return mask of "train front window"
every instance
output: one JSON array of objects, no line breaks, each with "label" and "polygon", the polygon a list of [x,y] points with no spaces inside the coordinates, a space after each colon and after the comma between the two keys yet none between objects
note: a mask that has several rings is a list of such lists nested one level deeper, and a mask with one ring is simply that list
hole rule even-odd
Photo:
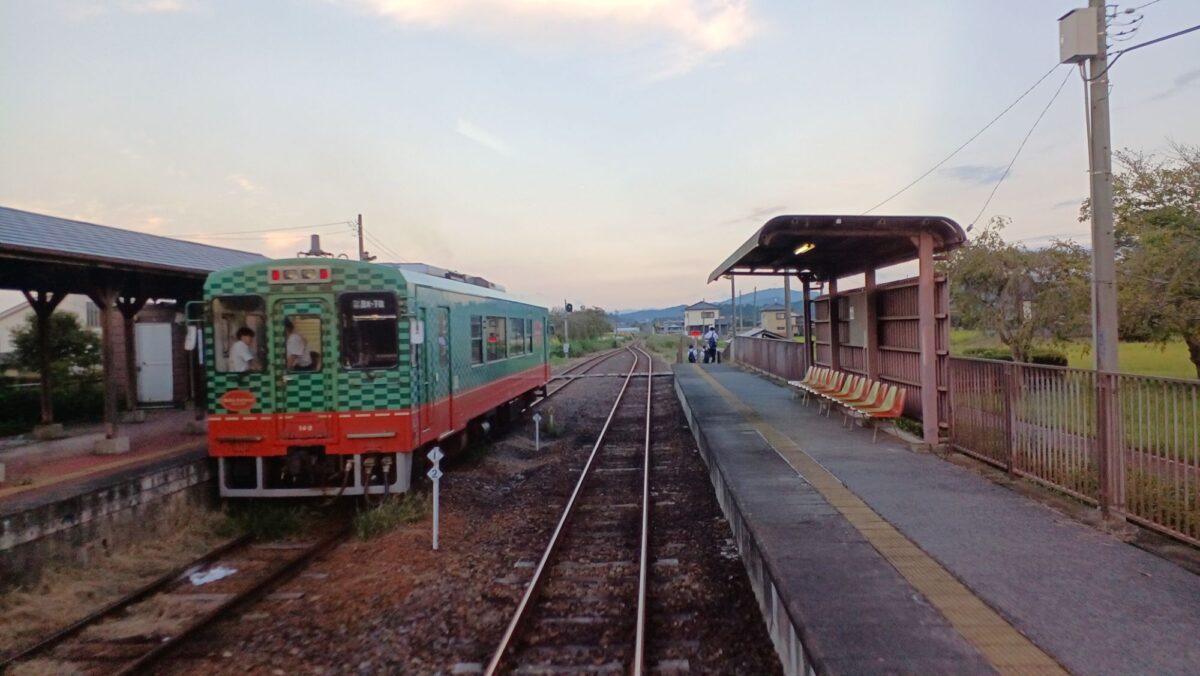
[{"label": "train front window", "polygon": [[394,294],[384,293],[346,293],[339,298],[341,341],[341,362],[343,367],[349,369],[392,368],[398,365],[398,345],[397,302]]},{"label": "train front window", "polygon": [[267,344],[265,302],[258,296],[227,296],[213,299],[213,325],[215,368],[217,372],[243,372],[262,371],[266,362],[266,348]]}]

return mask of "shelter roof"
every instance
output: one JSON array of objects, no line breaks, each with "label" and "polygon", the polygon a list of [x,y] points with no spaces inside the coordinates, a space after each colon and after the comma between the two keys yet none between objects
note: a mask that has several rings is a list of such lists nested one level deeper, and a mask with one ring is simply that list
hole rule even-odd
[{"label": "shelter roof", "polygon": [[[710,274],[709,281],[714,281],[727,274],[746,275],[769,275],[810,273],[819,280],[843,277],[915,259],[918,255],[917,237],[924,231],[932,235],[935,253],[952,250],[966,242],[965,231],[954,221],[946,217],[924,216],[780,215],[768,221]],[[805,253],[796,253],[803,245],[810,245]]]},{"label": "shelter roof", "polygon": [[203,272],[265,259],[261,254],[212,246],[90,223],[34,213],[0,206],[0,246],[59,255],[69,255],[162,268]]},{"label": "shelter roof", "polygon": [[219,269],[268,259],[261,254],[218,247],[46,215],[0,206],[0,288],[58,290],[70,293],[88,293],[101,283],[119,288],[122,295],[178,298],[197,294],[207,273]]}]

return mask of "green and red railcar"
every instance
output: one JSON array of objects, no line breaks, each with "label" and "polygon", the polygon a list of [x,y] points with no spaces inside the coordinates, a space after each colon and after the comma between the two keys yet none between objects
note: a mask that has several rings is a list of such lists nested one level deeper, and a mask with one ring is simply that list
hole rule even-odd
[{"label": "green and red railcar", "polygon": [[[232,497],[275,497],[402,492],[409,488],[415,453],[463,432],[470,426],[531,399],[549,381],[547,309],[518,300],[482,280],[425,268],[314,257],[263,262],[212,272],[205,284],[203,354],[208,388],[210,454],[218,459],[220,493]],[[231,352],[240,339],[248,345],[236,358]]]}]

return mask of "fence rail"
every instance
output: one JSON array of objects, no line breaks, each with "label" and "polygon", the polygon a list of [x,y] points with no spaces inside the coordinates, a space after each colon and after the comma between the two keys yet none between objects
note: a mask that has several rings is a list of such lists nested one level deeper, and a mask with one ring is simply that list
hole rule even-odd
[{"label": "fence rail", "polygon": [[950,359],[951,442],[958,450],[1077,497],[1124,514],[1128,519],[1200,546],[1200,381],[1100,372],[1089,370],[956,357]]}]

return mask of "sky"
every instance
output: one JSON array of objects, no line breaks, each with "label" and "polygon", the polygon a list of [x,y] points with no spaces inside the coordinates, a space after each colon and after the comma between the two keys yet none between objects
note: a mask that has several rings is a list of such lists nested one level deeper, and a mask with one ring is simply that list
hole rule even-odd
[{"label": "sky", "polygon": [[[768,219],[778,214],[862,213],[924,173],[987,123],[1058,62],[1058,17],[1086,0],[940,0],[815,2],[794,0],[3,0],[0,8],[0,205],[284,257],[307,248],[308,233],[320,233],[325,250],[355,254],[349,222],[362,213],[370,251],[387,260],[418,261],[481,275],[537,302],[634,310],[729,297],[726,283],[706,285],[708,273]],[[1001,214],[1013,219],[1005,236],[1036,246],[1054,235],[1089,241],[1077,207],[1088,191],[1083,85],[1075,68],[1063,65],[968,147],[922,181],[872,214],[943,214],[966,226]],[[1200,145],[1200,31],[1127,54],[1112,69],[1112,146],[1164,153],[1171,142]],[[1200,24],[1200,1],[1141,0],[1119,5],[1145,17],[1122,47]],[[983,204],[1043,108],[1047,110],[987,208]],[[763,277],[742,287],[780,285]]]}]

